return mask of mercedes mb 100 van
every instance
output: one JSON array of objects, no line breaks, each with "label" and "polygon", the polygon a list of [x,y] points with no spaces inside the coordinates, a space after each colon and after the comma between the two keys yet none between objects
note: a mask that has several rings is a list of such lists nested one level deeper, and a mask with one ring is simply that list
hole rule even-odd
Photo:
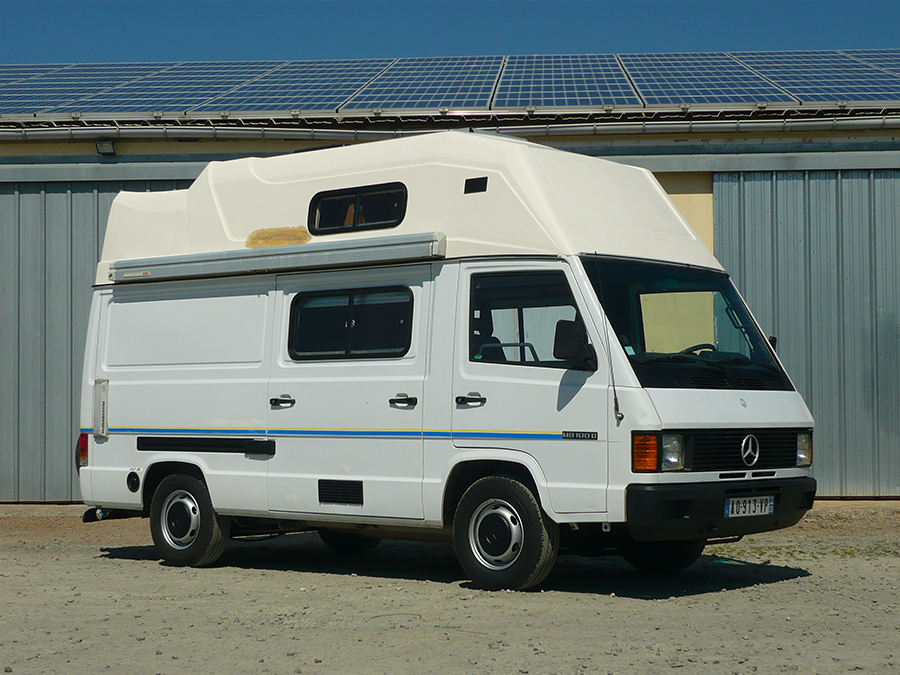
[{"label": "mercedes mb 100 van", "polygon": [[364,552],[384,538],[452,541],[464,573],[483,589],[527,589],[546,578],[561,548],[594,554],[617,553],[642,570],[673,571],[693,564],[707,544],[794,525],[813,504],[817,484],[811,474],[813,420],[799,393],[719,262],[698,238],[648,171],[487,134],[445,132],[277,157],[211,163],[187,191],[119,194],[112,206],[94,288],[85,358],[77,461],[82,496],[94,515],[146,516],[160,557],[172,565],[211,565],[230,537],[316,530],[328,546],[343,553]]}]

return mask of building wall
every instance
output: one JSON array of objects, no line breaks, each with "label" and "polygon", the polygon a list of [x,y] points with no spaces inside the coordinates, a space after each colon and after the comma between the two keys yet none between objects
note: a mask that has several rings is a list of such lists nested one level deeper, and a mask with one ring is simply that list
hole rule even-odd
[{"label": "building wall", "polygon": [[714,253],[714,217],[713,194],[713,174],[706,172],[696,172],[670,173],[655,173],[655,176],[681,213],[708,248]]},{"label": "building wall", "polygon": [[850,171],[773,171],[716,174],[714,181],[715,230],[718,257],[729,270],[766,333],[778,336],[778,352],[816,419],[814,468],[821,496],[900,497],[900,298],[900,170],[854,170]]},{"label": "building wall", "polygon": [[[655,157],[627,161],[651,168],[687,220],[731,272],[766,332],[779,336],[779,352],[817,419],[815,468],[821,494],[833,496],[900,496],[900,396],[900,359],[896,356],[900,331],[898,230],[900,215],[900,175],[894,170],[721,171],[724,160]],[[72,460],[79,403],[78,391],[90,288],[111,200],[120,189],[153,190],[187,186],[208,160],[227,153],[267,154],[287,146],[243,147],[206,145],[200,155],[153,155],[148,147],[116,147],[123,153],[112,161],[46,161],[11,152],[0,166],[0,429],[0,501],[66,501],[79,499]],[[890,159],[853,157],[854,162],[890,163]],[[760,161],[752,157],[727,160],[736,165]],[[44,149],[59,158],[63,153],[56,147]],[[848,162],[844,154],[831,156],[833,161]],[[773,155],[766,161],[778,163],[782,157]]]},{"label": "building wall", "polygon": [[67,501],[79,499],[73,461],[80,398],[78,392],[91,290],[111,201],[120,190],[162,190],[186,186],[190,181],[157,180],[132,182],[113,181],[91,182],[76,181],[0,183],[0,377],[0,502]]}]

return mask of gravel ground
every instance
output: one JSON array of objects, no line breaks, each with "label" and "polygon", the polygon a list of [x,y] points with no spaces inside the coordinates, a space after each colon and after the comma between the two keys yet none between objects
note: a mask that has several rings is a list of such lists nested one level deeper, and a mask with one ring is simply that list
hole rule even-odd
[{"label": "gravel ground", "polygon": [[231,542],[217,565],[203,570],[161,566],[152,546],[146,519],[81,523],[82,505],[0,505],[0,672],[9,673],[339,673],[603,673],[652,675],[658,673],[900,673],[900,502],[820,501],[799,525],[788,530],[749,537],[737,544],[708,547],[700,561],[681,574],[662,578],[638,574],[617,557],[591,559],[563,555],[538,592],[481,592],[464,579],[449,545],[385,542],[366,557],[350,561],[333,556],[314,535],[291,535],[265,542]]}]

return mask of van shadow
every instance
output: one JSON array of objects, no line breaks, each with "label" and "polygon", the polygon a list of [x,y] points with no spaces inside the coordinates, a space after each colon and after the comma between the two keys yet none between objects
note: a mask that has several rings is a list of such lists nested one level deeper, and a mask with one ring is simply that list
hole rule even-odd
[{"label": "van shadow", "polygon": [[560,556],[555,567],[542,586],[544,590],[609,595],[634,599],[655,600],[696,596],[777,583],[811,576],[810,571],[794,567],[744,561],[708,553],[684,571],[670,574],[656,574],[641,572],[635,569],[618,556],[587,558],[570,555]]},{"label": "van shadow", "polygon": [[[460,568],[450,544],[394,541],[383,541],[374,551],[355,557],[340,556],[327,548],[315,534],[292,534],[273,539],[252,541],[242,540],[230,541],[225,551],[214,567],[250,570],[292,571],[332,575],[355,575],[395,581],[412,580],[458,585],[462,588],[477,590]],[[668,575],[646,574],[634,569],[618,556],[590,558],[562,553],[549,577],[540,585],[539,590],[614,596],[634,599],[653,600],[696,596],[777,583],[811,576],[809,571],[796,567],[744,561],[713,554],[703,555],[694,565],[679,573]],[[102,549],[103,558],[154,562],[160,559],[151,545]]]}]

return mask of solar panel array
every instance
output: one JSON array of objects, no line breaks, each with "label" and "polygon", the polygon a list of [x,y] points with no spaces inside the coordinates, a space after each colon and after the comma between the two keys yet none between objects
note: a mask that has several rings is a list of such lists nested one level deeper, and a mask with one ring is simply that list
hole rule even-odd
[{"label": "solar panel array", "polygon": [[900,49],[880,50],[595,55],[499,56],[256,62],[0,65],[0,115],[93,115],[207,114],[370,113],[469,111],[473,112],[615,108],[661,108],[684,106],[724,107],[766,105],[900,104]]}]

